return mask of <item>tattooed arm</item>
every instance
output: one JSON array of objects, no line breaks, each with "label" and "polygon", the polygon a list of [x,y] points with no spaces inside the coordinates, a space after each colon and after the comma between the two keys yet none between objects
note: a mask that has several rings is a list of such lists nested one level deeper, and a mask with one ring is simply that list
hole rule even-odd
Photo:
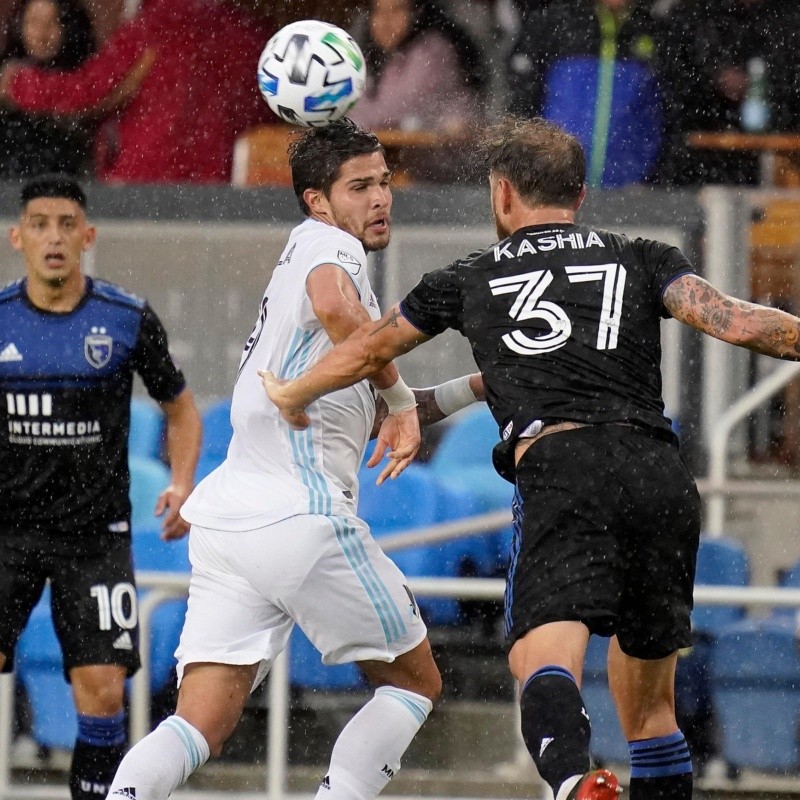
[{"label": "tattooed arm", "polygon": [[382,369],[396,357],[411,350],[429,338],[414,327],[400,313],[399,306],[395,305],[380,320],[362,325],[345,340],[330,351],[307,372],[295,379],[287,382],[281,382],[270,373],[263,373],[262,378],[268,395],[287,419],[298,420],[306,407],[324,394],[352,385]]},{"label": "tattooed arm", "polygon": [[758,353],[793,361],[800,360],[800,318],[780,310],[744,301],[724,294],[703,279],[695,275],[685,275],[673,281],[666,289],[663,300],[665,306],[675,318],[709,335],[729,343],[747,348]]}]

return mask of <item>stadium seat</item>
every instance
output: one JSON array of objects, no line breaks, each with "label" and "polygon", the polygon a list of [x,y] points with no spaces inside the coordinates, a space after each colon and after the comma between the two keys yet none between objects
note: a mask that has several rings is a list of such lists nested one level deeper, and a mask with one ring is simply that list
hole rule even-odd
[{"label": "stadium seat", "polygon": [[[779,586],[786,588],[800,588],[800,560],[780,573]],[[800,630],[800,608],[794,607],[775,607],[771,613],[772,617],[778,619],[791,619],[796,621]]]},{"label": "stadium seat", "polygon": [[242,133],[234,143],[232,170],[232,185],[243,187],[266,185],[291,186],[291,172],[289,167],[287,148],[291,126],[280,124],[270,124],[253,127]]},{"label": "stadium seat", "polygon": [[202,414],[203,428],[203,437],[200,455],[196,472],[196,478],[198,482],[208,475],[225,460],[233,431],[230,419],[231,404],[230,399],[222,399],[208,406]]},{"label": "stadium seat", "polygon": [[72,749],[77,732],[77,721],[71,689],[63,674],[63,660],[51,617],[50,604],[50,591],[48,586],[44,592],[19,640],[15,654],[15,670],[26,691],[32,710],[32,735],[36,742],[43,746],[61,749]]},{"label": "stadium seat", "polygon": [[[492,449],[499,440],[497,425],[485,404],[479,403],[456,415],[442,437],[429,463],[439,482],[451,490],[470,495],[477,504],[477,513],[511,509],[514,492],[514,486],[499,476],[492,465]],[[483,564],[480,574],[486,576],[496,575],[505,568],[513,531],[510,526],[504,530],[484,535],[485,552],[493,554],[489,562]]]},{"label": "stadium seat", "polygon": [[485,403],[478,403],[467,408],[450,418],[448,426],[441,438],[429,463],[431,467],[444,469],[491,466],[492,449],[499,440],[498,427]]},{"label": "stadium seat", "polygon": [[327,666],[322,663],[320,654],[301,630],[296,625],[290,637],[289,646],[289,675],[290,685],[296,688],[316,690],[352,690],[368,686],[366,680],[355,663]]},{"label": "stadium seat", "polygon": [[130,497],[132,508],[132,518],[131,525],[134,533],[138,527],[149,528],[160,523],[154,515],[154,509],[158,498],[162,491],[170,484],[170,472],[163,463],[154,459],[137,457],[129,457],[130,481]]},{"label": "stadium seat", "polygon": [[129,457],[153,459],[160,459],[162,454],[164,430],[164,414],[156,403],[144,398],[134,397],[131,401],[129,439],[128,443]]},{"label": "stadium seat", "polygon": [[[736,540],[725,538],[711,538],[702,535],[698,553],[695,585],[712,585],[744,587],[748,585],[750,572],[748,555],[743,545]],[[714,637],[729,625],[744,618],[746,609],[742,606],[707,606],[697,605],[694,610],[692,616],[693,631]]]},{"label": "stadium seat", "polygon": [[800,767],[800,747],[798,743],[798,732],[800,724],[800,657],[798,653],[796,628],[791,620],[768,620],[743,621],[730,626],[718,635],[712,658],[712,691],[722,739],[722,757],[734,767],[794,774]]}]

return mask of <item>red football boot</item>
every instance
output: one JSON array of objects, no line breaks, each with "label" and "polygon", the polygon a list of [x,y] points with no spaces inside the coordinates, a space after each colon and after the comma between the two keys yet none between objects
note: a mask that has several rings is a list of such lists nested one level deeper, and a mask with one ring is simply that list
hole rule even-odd
[{"label": "red football boot", "polygon": [[587,772],[568,796],[568,800],[617,800],[622,791],[617,778],[611,771],[600,769]]}]

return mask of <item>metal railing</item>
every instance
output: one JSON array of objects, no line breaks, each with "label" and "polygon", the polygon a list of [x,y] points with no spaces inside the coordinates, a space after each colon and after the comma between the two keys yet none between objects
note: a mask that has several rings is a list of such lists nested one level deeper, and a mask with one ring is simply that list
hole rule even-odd
[{"label": "metal railing", "polygon": [[[726,487],[727,465],[727,458],[731,432],[738,423],[748,418],[750,413],[783,388],[800,373],[800,362],[783,363],[773,372],[753,386],[726,409],[712,425],[710,434],[708,479],[703,486],[704,492],[709,495],[706,506],[705,529],[710,536],[720,536],[724,533],[726,513],[726,494],[730,493]],[[752,488],[757,492],[767,494],[786,494],[790,486],[787,482],[766,481],[752,482]],[[794,491],[800,491],[800,486],[795,482]]]}]

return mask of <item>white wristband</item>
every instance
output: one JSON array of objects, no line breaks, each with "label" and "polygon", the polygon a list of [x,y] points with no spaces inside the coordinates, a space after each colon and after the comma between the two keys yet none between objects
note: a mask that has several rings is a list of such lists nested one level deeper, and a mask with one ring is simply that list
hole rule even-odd
[{"label": "white wristband", "polygon": [[448,416],[477,401],[476,397],[470,386],[470,376],[466,375],[434,387],[434,397],[436,404],[444,415]]},{"label": "white wristband", "polygon": [[405,383],[400,376],[396,383],[392,386],[386,389],[378,390],[380,396],[387,404],[389,414],[394,414],[414,408],[417,405],[415,396],[413,392]]}]

